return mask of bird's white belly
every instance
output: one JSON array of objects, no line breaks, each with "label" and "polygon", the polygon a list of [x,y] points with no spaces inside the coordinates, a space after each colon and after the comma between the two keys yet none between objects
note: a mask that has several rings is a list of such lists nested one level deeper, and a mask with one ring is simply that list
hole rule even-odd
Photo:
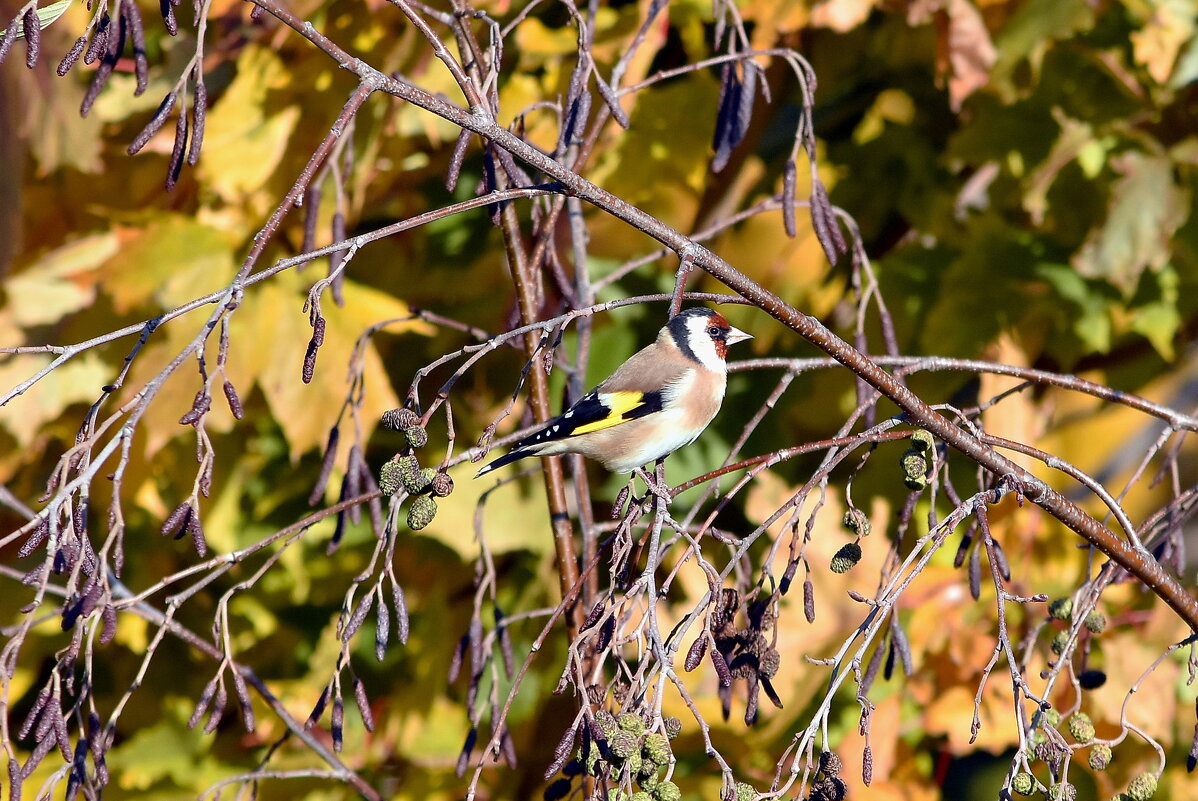
[{"label": "bird's white belly", "polygon": [[618,473],[630,472],[639,467],[653,462],[693,442],[702,430],[694,430],[681,425],[681,415],[663,416],[657,436],[640,441],[618,462],[608,464],[608,469]]}]

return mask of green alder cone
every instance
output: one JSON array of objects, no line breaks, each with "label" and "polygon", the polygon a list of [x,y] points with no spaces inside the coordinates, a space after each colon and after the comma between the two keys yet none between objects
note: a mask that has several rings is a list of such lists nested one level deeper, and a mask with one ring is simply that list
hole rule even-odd
[{"label": "green alder cone", "polygon": [[861,547],[855,543],[847,543],[838,550],[831,561],[830,568],[834,573],[842,574],[848,571],[858,563],[862,555]]},{"label": "green alder cone", "polygon": [[427,478],[416,456],[408,455],[400,458],[398,462],[400,476],[404,489],[410,494],[414,495],[422,492],[428,483]]},{"label": "green alder cone", "polygon": [[1135,777],[1129,785],[1126,795],[1133,801],[1147,801],[1154,796],[1158,785],[1158,779],[1154,774],[1148,773],[1144,773]]},{"label": "green alder cone", "polygon": [[398,462],[392,461],[386,461],[380,469],[379,482],[379,488],[381,493],[385,498],[394,495],[403,484],[402,477],[402,469]]},{"label": "green alder cone", "polygon": [[1024,772],[1020,772],[1013,777],[1011,784],[1011,788],[1016,794],[1026,796],[1031,795],[1035,787],[1035,782],[1034,778],[1031,774]]},{"label": "green alder cone", "polygon": [[1071,735],[1080,743],[1084,744],[1093,740],[1095,735],[1095,728],[1089,716],[1082,713],[1077,713],[1070,718],[1068,726]]},{"label": "green alder cone", "polygon": [[431,523],[437,513],[437,504],[430,496],[419,496],[414,500],[407,517],[408,526],[414,531],[421,530]]}]

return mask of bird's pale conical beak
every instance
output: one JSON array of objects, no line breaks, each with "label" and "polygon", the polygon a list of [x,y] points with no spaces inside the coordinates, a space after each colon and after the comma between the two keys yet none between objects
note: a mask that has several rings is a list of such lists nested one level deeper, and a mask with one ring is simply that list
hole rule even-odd
[{"label": "bird's pale conical beak", "polygon": [[752,336],[736,328],[732,328],[725,334],[725,342],[729,345],[754,338]]}]

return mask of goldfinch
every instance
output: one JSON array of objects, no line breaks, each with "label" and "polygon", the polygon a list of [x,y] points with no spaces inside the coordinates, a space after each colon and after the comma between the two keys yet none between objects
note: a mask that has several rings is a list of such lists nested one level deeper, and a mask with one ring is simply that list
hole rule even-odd
[{"label": "goldfinch", "polygon": [[731,326],[721,314],[709,308],[691,308],[673,317],[660,331],[655,342],[630,357],[615,372],[558,417],[548,420],[540,430],[516,443],[508,453],[482,468],[476,477],[526,457],[574,453],[596,460],[613,473],[630,473],[693,442],[714,418],[722,403],[726,386],[726,357],[728,346],[753,337]]}]

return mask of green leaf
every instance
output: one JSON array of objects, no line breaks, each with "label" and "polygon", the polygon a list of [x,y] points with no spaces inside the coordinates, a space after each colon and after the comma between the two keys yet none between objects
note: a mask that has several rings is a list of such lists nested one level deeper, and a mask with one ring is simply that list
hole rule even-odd
[{"label": "green leaf", "polygon": [[[696,119],[693,109],[711,107],[715,103],[718,87],[714,79],[705,73],[697,73],[686,80],[666,84],[642,94],[631,112],[632,126],[601,162],[594,177],[598,183],[634,203],[664,205],[685,217],[697,201],[710,161],[710,144],[714,123],[710,118]],[[646,175],[654,175],[654,181],[646,181]]]},{"label": "green leaf", "polygon": [[1061,169],[1076,159],[1080,159],[1082,152],[1094,142],[1093,128],[1086,123],[1070,119],[1058,112],[1054,114],[1060,125],[1061,132],[1048,156],[1028,177],[1023,205],[1037,226],[1042,224],[1048,207],[1047,194]]},{"label": "green leaf", "polygon": [[1058,297],[1066,301],[1061,312],[1063,326],[1069,326],[1088,351],[1102,353],[1109,352],[1112,336],[1112,325],[1108,300],[1099,289],[1080,275],[1071,266],[1063,264],[1043,263],[1035,266],[1035,273],[1053,289]]},{"label": "green leaf", "polygon": [[1151,286],[1140,286],[1136,300],[1145,295],[1149,296],[1146,302],[1132,305],[1131,329],[1147,338],[1159,355],[1168,362],[1175,358],[1174,342],[1183,321],[1178,308],[1180,278],[1176,271],[1170,266],[1151,276]]},{"label": "green leaf", "polygon": [[[198,790],[221,778],[219,764],[210,754],[210,737],[202,733],[202,727],[187,729],[180,720],[190,715],[192,701],[178,699],[165,703],[173,709],[174,714],[156,724],[139,730],[127,740],[111,749],[107,760],[113,771],[116,784],[125,790],[144,791],[163,780],[169,780],[179,787]],[[223,772],[228,773],[229,769],[225,765]]]},{"label": "green leaf", "polygon": [[1094,10],[1088,0],[1031,0],[1018,9],[995,38],[998,58],[991,70],[991,83],[1008,102],[1014,99],[1017,89],[1014,79],[1015,69],[1025,61],[1030,62],[1034,73],[1038,73],[1042,59],[1054,40],[1064,40],[1093,27],[1095,19]]},{"label": "green leaf", "polygon": [[1093,230],[1072,263],[1085,276],[1105,279],[1128,296],[1134,291],[1145,269],[1156,271],[1164,267],[1170,257],[1170,237],[1189,216],[1190,193],[1174,183],[1174,165],[1168,158],[1130,151],[1111,159],[1112,166],[1122,176],[1112,184],[1110,205],[1105,223]]},{"label": "green leaf", "polygon": [[[35,9],[40,29],[45,29],[62,16],[71,4],[72,0],[59,0],[49,5]],[[18,40],[25,37],[23,22],[18,21],[18,26],[15,36]],[[0,38],[6,34],[8,28],[0,29]]]},{"label": "green leaf", "polygon": [[1002,330],[1019,322],[1028,311],[1028,301],[1023,287],[1027,277],[1027,265],[1032,263],[1034,254],[1024,236],[1006,225],[995,215],[987,214],[972,220],[968,230],[969,248],[959,253],[941,274],[936,299],[925,320],[919,341],[924,352],[963,357],[975,357],[981,348],[993,340]]},{"label": "green leaf", "polygon": [[1198,79],[1198,39],[1191,39],[1188,45],[1178,59],[1168,84],[1171,89],[1180,89]]}]

